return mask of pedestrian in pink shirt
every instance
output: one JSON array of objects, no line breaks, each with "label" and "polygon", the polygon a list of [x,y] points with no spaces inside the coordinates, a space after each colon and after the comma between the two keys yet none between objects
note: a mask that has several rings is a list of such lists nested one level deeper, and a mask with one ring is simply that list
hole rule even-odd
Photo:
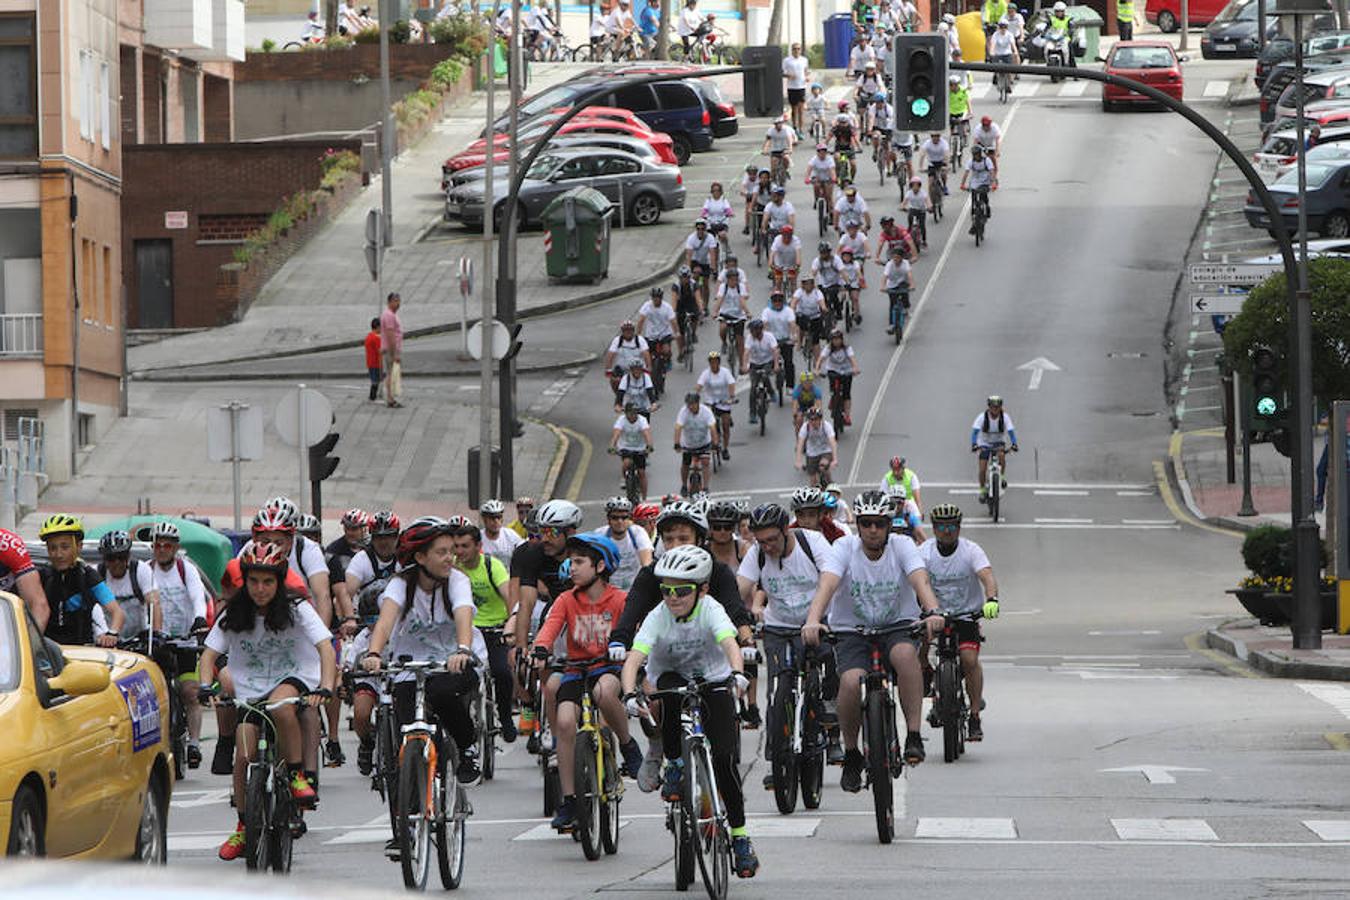
[{"label": "pedestrian in pink shirt", "polygon": [[386,309],[381,313],[380,320],[381,343],[386,375],[386,402],[389,407],[401,407],[398,396],[401,392],[401,353],[403,341],[403,329],[398,314],[401,303],[400,295],[395,291],[388,294]]}]

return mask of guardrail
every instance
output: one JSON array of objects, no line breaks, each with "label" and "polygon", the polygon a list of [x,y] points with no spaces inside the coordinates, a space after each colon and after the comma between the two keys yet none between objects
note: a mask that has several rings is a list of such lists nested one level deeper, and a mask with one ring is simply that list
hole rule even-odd
[{"label": "guardrail", "polygon": [[20,313],[18,314],[0,314],[0,357],[19,357],[34,356],[41,357],[43,353],[43,315],[39,313]]}]

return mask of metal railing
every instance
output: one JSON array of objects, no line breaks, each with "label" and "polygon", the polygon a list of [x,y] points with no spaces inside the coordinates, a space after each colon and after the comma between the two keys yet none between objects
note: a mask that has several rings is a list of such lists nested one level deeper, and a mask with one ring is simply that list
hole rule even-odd
[{"label": "metal railing", "polygon": [[18,471],[22,473],[45,474],[45,428],[42,420],[31,417],[19,417],[18,421],[19,435],[17,451]]},{"label": "metal railing", "polygon": [[43,351],[43,315],[39,313],[13,313],[0,315],[0,357],[42,356]]}]

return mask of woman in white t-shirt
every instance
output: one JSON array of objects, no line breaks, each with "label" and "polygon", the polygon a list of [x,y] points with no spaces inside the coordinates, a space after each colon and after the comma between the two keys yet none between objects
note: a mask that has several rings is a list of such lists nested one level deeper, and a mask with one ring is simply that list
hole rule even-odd
[{"label": "woman in white t-shirt", "polygon": [[[338,679],[331,633],[311,606],[288,595],[283,584],[290,563],[279,545],[258,543],[239,559],[244,586],[231,600],[205,640],[205,649],[200,661],[201,685],[212,685],[219,676],[222,692],[253,703],[272,702],[301,697],[311,709],[332,696]],[[291,773],[289,787],[292,799],[301,806],[313,804],[317,794],[303,762],[305,747],[298,706],[286,705],[269,713],[282,754]],[[245,774],[248,761],[256,758],[261,722],[257,715],[247,710],[240,715],[233,772],[233,789],[240,806],[238,826],[218,851],[221,859],[235,859],[244,851]],[[229,655],[229,666],[217,672],[216,663],[222,655]],[[312,713],[308,717],[317,729],[317,720]]]},{"label": "woman in white t-shirt", "polygon": [[843,420],[845,425],[851,425],[851,385],[853,377],[861,372],[853,348],[847,344],[843,330],[837,327],[831,331],[828,343],[821,348],[815,367],[817,375],[826,378],[830,384],[832,391],[838,390],[844,406]]}]

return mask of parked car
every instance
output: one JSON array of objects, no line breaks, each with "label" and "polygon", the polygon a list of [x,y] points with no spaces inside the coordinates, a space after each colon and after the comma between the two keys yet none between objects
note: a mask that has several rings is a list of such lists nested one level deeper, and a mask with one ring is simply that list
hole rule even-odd
[{"label": "parked car", "polygon": [[[549,143],[548,150],[560,150],[584,147],[622,150],[646,161],[657,163],[666,163],[649,143],[640,139],[622,135],[577,133],[553,138]],[[486,175],[486,164],[459,169],[450,176],[449,187],[470,181],[483,179]],[[523,147],[522,152],[528,151],[529,147]]]},{"label": "parked car", "polygon": [[[561,127],[558,136],[609,135],[635,138],[648,144],[660,161],[674,165],[676,161],[674,143],[668,134],[653,131],[640,121],[634,124],[609,118],[593,119],[582,113]],[[466,150],[447,159],[442,168],[442,190],[449,186],[452,174],[464,169],[486,165],[485,141],[480,140]],[[521,154],[528,152],[531,145],[538,140],[552,123],[551,117],[537,121],[520,132]],[[512,153],[509,138],[500,134],[495,144],[494,160],[501,164],[507,163]]]},{"label": "parked car", "polygon": [[[642,225],[655,224],[663,211],[684,207],[685,195],[682,176],[677,166],[645,161],[622,151],[582,147],[543,153],[536,161],[522,182],[517,213],[521,227],[538,221],[543,210],[553,198],[573,188],[585,186],[594,188],[622,207],[626,221]],[[458,220],[470,227],[483,224],[485,178],[456,186],[447,191],[445,219]],[[504,172],[494,179],[494,222],[499,222],[508,186]]]},{"label": "parked car", "polygon": [[[739,132],[739,121],[735,105],[725,99],[716,81],[712,78],[691,78],[688,82],[700,91],[711,115],[711,125],[715,138],[726,138]],[[703,70],[702,66],[686,63],[648,61],[608,66],[604,70],[626,75],[636,75],[694,73]]]},{"label": "parked car", "polygon": [[[1157,25],[1162,32],[1170,33],[1179,30],[1181,19],[1181,0],[1147,0],[1145,7],[1145,18],[1147,22]],[[1208,25],[1225,7],[1227,0],[1194,0],[1188,4],[1188,23],[1193,28]]]},{"label": "parked car", "polygon": [[[1201,40],[1201,51],[1204,59],[1223,58],[1256,57],[1259,53],[1260,43],[1257,27],[1258,0],[1231,0],[1206,28]],[[1268,13],[1265,24],[1267,37],[1279,33],[1279,20]]]},{"label": "parked car", "polygon": [[[1184,82],[1180,67],[1184,57],[1177,56],[1169,42],[1157,40],[1120,41],[1111,48],[1103,69],[1106,73],[1129,78],[1151,86],[1181,101]],[[1101,98],[1103,111],[1109,111],[1119,104],[1153,103],[1154,101],[1142,94],[1111,84],[1103,84]]]},{"label": "parked car", "polygon": [[[1309,231],[1327,238],[1344,238],[1350,235],[1350,162],[1306,165],[1306,212]],[[1275,181],[1268,189],[1274,197],[1284,223],[1291,231],[1297,228],[1299,205],[1297,173],[1291,171]],[[1253,195],[1249,193],[1244,211],[1246,218],[1252,227],[1270,231],[1271,222],[1263,207],[1257,204]]]},{"label": "parked car", "polygon": [[[1345,65],[1304,76],[1303,102],[1305,106],[1318,102],[1337,99],[1350,99],[1350,65]],[[1295,116],[1297,111],[1297,82],[1286,87],[1275,107],[1275,118]]]},{"label": "parked car", "polygon": [[[1350,239],[1345,238],[1317,239],[1308,241],[1308,258],[1330,257],[1350,258]],[[1242,260],[1246,264],[1275,265],[1283,265],[1283,256],[1279,253],[1265,255]]]},{"label": "parked car", "polygon": [[[1268,38],[1265,49],[1258,54],[1253,83],[1259,88],[1263,85],[1265,79],[1274,66],[1283,61],[1294,59],[1294,41],[1289,35],[1277,34]],[[1306,58],[1350,46],[1350,30],[1333,30],[1315,34],[1304,41],[1304,54]]]},{"label": "parked car", "polygon": [[[1350,121],[1350,98],[1314,102],[1305,106],[1304,115],[1305,126],[1316,124],[1325,130],[1329,126]],[[1295,116],[1280,117],[1263,129],[1263,144],[1271,136],[1279,132],[1294,129],[1298,123]]]},{"label": "parked car", "polygon": [[[1266,125],[1277,117],[1275,112],[1279,99],[1290,84],[1294,82],[1296,71],[1292,60],[1287,60],[1274,65],[1262,86],[1259,102],[1260,121]],[[1305,76],[1311,73],[1322,72],[1350,64],[1350,46],[1327,52],[1304,60],[1304,69]]]}]

